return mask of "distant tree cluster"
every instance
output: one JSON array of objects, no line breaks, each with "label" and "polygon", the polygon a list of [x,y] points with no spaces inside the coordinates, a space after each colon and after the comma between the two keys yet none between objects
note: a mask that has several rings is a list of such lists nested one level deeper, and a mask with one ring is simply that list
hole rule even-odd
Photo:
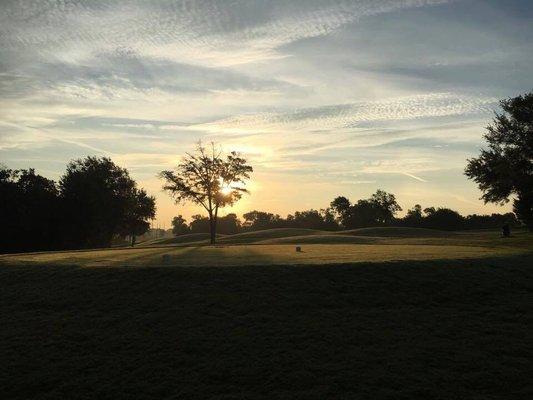
[{"label": "distant tree cluster", "polygon": [[[217,233],[224,234],[234,234],[239,232],[242,228],[241,223],[236,214],[232,213],[218,218],[217,227]],[[190,225],[190,229],[191,233],[203,233],[210,232],[209,218],[199,215],[192,215],[192,221]]]},{"label": "distant tree cluster", "polygon": [[[220,217],[217,232],[223,234],[233,234],[241,232],[280,228],[301,228],[321,230],[346,230],[366,227],[385,226],[401,226],[448,230],[479,229],[500,229],[505,223],[514,226],[520,226],[519,222],[513,213],[485,215],[474,215],[463,216],[456,211],[446,208],[429,207],[424,209],[418,204],[408,210],[405,216],[401,218],[395,216],[402,209],[397,202],[395,195],[379,190],[369,198],[360,200],[352,204],[348,198],[341,196],[335,198],[328,209],[299,211],[284,218],[277,214],[256,210],[245,213],[242,221],[233,213]],[[174,218],[172,222],[174,236],[189,233],[210,233],[209,218],[201,215],[194,215],[189,225],[181,215]]]},{"label": "distant tree cluster", "polygon": [[35,173],[34,169],[12,170],[0,166],[0,219],[3,225],[0,231],[0,252],[12,252],[63,249],[109,247],[115,237],[130,237],[133,242],[136,235],[141,235],[149,229],[149,220],[155,216],[155,199],[139,188],[126,170],[117,166],[108,158],[87,157],[68,163],[66,171],[57,183]]},{"label": "distant tree cluster", "polygon": [[[278,215],[259,211],[252,211],[243,215],[244,221],[241,221],[236,214],[230,213],[222,217],[218,217],[217,229],[217,233],[222,234],[234,234],[245,231],[288,227],[327,230],[335,230],[339,228],[331,209],[318,211],[312,209],[288,215],[287,218],[282,218]],[[172,223],[172,231],[175,236],[190,233],[210,233],[210,227],[209,218],[198,214],[193,216],[191,221],[188,225],[186,221],[181,215],[173,218]]]},{"label": "distant tree cluster", "polygon": [[417,204],[411,209],[407,213],[405,217],[399,219],[395,219],[395,224],[399,226],[417,227],[434,229],[451,230],[497,229],[506,224],[517,227],[521,224],[513,213],[502,214],[494,213],[490,215],[479,215],[475,214],[464,216],[454,210],[447,208],[441,208],[429,207],[422,210],[421,206]]},{"label": "distant tree cluster", "polygon": [[[198,214],[192,216],[190,224],[180,215],[172,219],[172,233],[176,236],[191,233],[210,233],[211,227],[209,217]],[[233,234],[241,232],[244,229],[241,221],[235,213],[230,213],[225,216],[218,217],[217,226],[217,233],[222,234]]]},{"label": "distant tree cluster", "polygon": [[390,225],[394,219],[395,214],[402,209],[397,202],[395,196],[382,190],[379,190],[368,199],[362,199],[353,204],[345,197],[341,196],[336,198],[332,201],[331,206],[337,217],[337,220],[341,226],[347,229],[384,225]]},{"label": "distant tree cluster", "polygon": [[334,230],[339,229],[333,213],[331,209],[323,209],[319,210],[311,209],[303,211],[297,211],[293,214],[289,214],[285,219],[276,214],[254,210],[243,215],[244,220],[243,227],[244,230],[257,230],[275,228],[302,228],[307,229]]}]

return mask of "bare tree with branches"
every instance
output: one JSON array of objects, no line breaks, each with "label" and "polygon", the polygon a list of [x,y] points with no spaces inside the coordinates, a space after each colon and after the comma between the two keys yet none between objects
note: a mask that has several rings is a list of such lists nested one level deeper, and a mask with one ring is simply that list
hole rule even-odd
[{"label": "bare tree with branches", "polygon": [[253,169],[241,155],[235,151],[225,154],[213,142],[208,150],[201,142],[198,142],[195,153],[187,153],[173,171],[162,171],[159,175],[165,182],[163,187],[174,199],[178,203],[189,201],[202,206],[208,213],[210,224],[210,243],[215,245],[216,239],[217,220],[219,209],[236,203],[244,194],[250,192],[244,187],[245,181],[249,179]]}]

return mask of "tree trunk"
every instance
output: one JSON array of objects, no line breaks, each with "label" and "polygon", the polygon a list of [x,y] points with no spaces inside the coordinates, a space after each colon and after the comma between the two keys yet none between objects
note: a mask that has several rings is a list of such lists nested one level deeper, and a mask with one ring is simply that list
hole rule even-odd
[{"label": "tree trunk", "polygon": [[216,240],[216,228],[214,216],[213,216],[212,212],[209,213],[210,227],[210,244],[213,245],[215,244]]},{"label": "tree trunk", "polygon": [[218,219],[218,205],[215,209],[215,211],[213,223],[214,228],[213,229],[214,233],[213,234],[213,244],[217,243],[216,242],[217,223]]}]

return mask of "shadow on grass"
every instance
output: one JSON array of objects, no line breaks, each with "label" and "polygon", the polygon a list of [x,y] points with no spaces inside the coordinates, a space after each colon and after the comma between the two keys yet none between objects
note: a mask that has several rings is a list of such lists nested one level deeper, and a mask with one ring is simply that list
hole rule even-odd
[{"label": "shadow on grass", "polygon": [[156,247],[150,248],[150,250],[154,249],[152,253],[134,256],[126,260],[121,260],[112,265],[115,267],[126,266],[134,266],[136,267],[148,265],[158,267],[172,265],[173,261],[184,257],[189,257],[195,253],[198,249],[198,247],[189,246],[187,247],[180,247],[173,250],[168,248],[162,248]]},{"label": "shadow on grass", "polygon": [[0,383],[5,398],[14,399],[152,399],[173,398],[196,399],[448,399],[452,398],[497,399],[527,398],[532,389],[529,376],[531,318],[530,305],[533,300],[533,274],[528,255],[500,258],[348,264],[327,266],[209,267],[84,268],[70,267],[0,266],[0,355]]}]

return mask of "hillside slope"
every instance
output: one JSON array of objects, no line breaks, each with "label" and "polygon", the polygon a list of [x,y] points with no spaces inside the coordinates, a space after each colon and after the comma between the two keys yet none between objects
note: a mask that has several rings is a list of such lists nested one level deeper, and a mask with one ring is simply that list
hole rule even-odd
[{"label": "hillside slope", "polygon": [[423,228],[401,227],[369,227],[367,228],[361,228],[350,230],[336,232],[337,234],[346,235],[364,236],[381,237],[448,237],[457,235],[453,232]]}]

